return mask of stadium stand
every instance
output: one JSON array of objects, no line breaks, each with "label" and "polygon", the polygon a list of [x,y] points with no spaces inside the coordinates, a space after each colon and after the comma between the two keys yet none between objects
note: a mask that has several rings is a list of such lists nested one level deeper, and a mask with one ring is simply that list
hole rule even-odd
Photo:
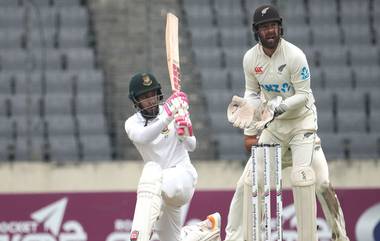
[{"label": "stadium stand", "polygon": [[112,160],[112,153],[108,128],[104,108],[104,95],[103,84],[105,80],[101,69],[96,66],[95,50],[90,40],[90,18],[87,7],[79,0],[0,0],[0,52],[1,120],[2,146],[0,155],[2,160],[32,160],[55,161],[62,163],[69,161],[90,160]]},{"label": "stadium stand", "polygon": [[[284,18],[285,38],[299,46],[305,53],[308,59],[312,75],[312,85],[319,117],[319,131],[326,154],[329,159],[380,159],[379,105],[380,101],[378,96],[380,77],[379,65],[380,7],[379,1],[369,0],[360,1],[350,0],[323,0],[319,1],[305,0],[297,1],[297,5],[292,1],[258,1],[254,0],[232,1],[203,1],[183,0],[183,6],[189,29],[196,68],[200,73],[204,95],[208,104],[213,134],[217,148],[217,159],[246,159],[246,154],[241,149],[242,141],[227,141],[242,139],[242,133],[232,131],[223,124],[227,105],[232,96],[237,93],[241,95],[244,90],[244,83],[241,63],[244,52],[256,43],[251,32],[252,13],[257,5],[270,2],[277,5]],[[222,63],[217,60],[221,54]],[[201,11],[197,12],[198,7]]]},{"label": "stadium stand", "polygon": [[[244,75],[242,71],[242,59],[244,52],[256,43],[251,30],[252,13],[257,5],[270,2],[266,0],[186,0],[156,1],[160,8],[152,8],[147,1],[130,0],[100,1],[68,0],[0,0],[0,144],[0,159],[5,160],[40,160],[60,162],[82,160],[139,159],[137,152],[125,135],[123,125],[125,120],[134,110],[127,97],[128,84],[126,80],[136,71],[147,70],[154,72],[160,80],[168,79],[163,39],[164,31],[163,11],[174,10],[181,18],[181,56],[184,88],[190,95],[195,133],[198,137],[198,148],[191,158],[211,159],[245,160],[247,156],[242,145],[243,133],[227,123],[226,115],[227,106],[233,94],[244,95]],[[380,85],[380,2],[375,0],[302,0],[295,2],[288,0],[271,2],[277,5],[284,17],[285,38],[299,46],[306,54],[311,69],[313,90],[318,110],[320,136],[328,159],[380,159],[380,100],[378,96]],[[169,92],[168,84],[164,84],[164,94]]]},{"label": "stadium stand", "polygon": [[[187,31],[186,24],[192,21],[199,26],[212,25],[215,20],[210,18],[211,9],[202,7],[203,2],[199,1],[200,6],[194,6],[193,18],[188,20],[183,15],[181,1],[173,0],[155,1],[127,0],[120,0],[108,1],[96,0],[94,1],[87,1],[91,15],[93,16],[92,20],[97,37],[96,42],[98,62],[103,68],[107,83],[104,88],[106,93],[106,111],[111,128],[112,145],[115,151],[116,159],[139,160],[141,158],[124,131],[124,121],[136,111],[128,97],[128,86],[130,77],[137,72],[146,71],[154,73],[158,80],[160,80],[165,98],[170,94],[170,84],[168,76],[165,47],[165,14],[168,10],[177,14],[180,19],[179,33],[180,37],[180,53],[182,88],[188,93],[191,105],[192,120],[194,132],[197,137],[197,149],[189,155],[195,160],[206,160],[215,159],[215,152],[211,137],[209,125],[209,117],[206,113],[205,99],[200,89],[201,84],[199,74],[193,68],[190,32]],[[209,65],[222,66],[222,53],[220,50]],[[208,40],[204,36],[202,40]]]}]

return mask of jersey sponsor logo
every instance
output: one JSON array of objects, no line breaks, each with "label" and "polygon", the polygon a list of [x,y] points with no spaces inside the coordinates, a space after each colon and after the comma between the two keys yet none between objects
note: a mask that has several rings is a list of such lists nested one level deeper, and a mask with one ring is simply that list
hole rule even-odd
[{"label": "jersey sponsor logo", "polygon": [[263,67],[261,66],[256,66],[255,69],[255,73],[258,74],[262,74],[263,72]]},{"label": "jersey sponsor logo", "polygon": [[308,68],[304,66],[301,70],[301,79],[304,80],[308,79],[310,76]]},{"label": "jersey sponsor logo", "polygon": [[284,83],[280,85],[278,84],[260,84],[261,88],[268,92],[272,92],[281,93],[289,92],[291,88],[291,85],[287,83]]}]

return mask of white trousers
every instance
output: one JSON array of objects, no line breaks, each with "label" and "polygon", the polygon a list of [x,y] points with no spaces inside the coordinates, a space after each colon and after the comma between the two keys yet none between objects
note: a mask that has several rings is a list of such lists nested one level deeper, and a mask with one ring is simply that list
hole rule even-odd
[{"label": "white trousers", "polygon": [[177,166],[172,168],[164,169],[162,173],[162,193],[163,203],[161,209],[161,214],[155,228],[158,233],[160,241],[180,241],[181,227],[181,207],[189,202],[193,196],[197,179],[195,169],[181,166]]},{"label": "white trousers", "polygon": [[[312,167],[316,175],[316,193],[323,210],[324,214],[333,233],[333,240],[348,240],[346,233],[343,213],[338,199],[330,183],[328,165],[320,143],[317,142],[313,154]],[[244,241],[244,232],[246,232],[247,227],[243,226],[248,222],[243,222],[243,218],[247,218],[244,212],[244,188],[246,188],[249,193],[251,191],[250,187],[247,187],[246,181],[247,175],[251,175],[250,173],[252,169],[252,161],[249,159],[241,176],[237,183],[235,192],[231,202],[228,217],[228,222],[226,228],[226,236],[225,241]],[[288,167],[291,162],[291,152],[283,153],[284,155],[282,159],[284,168]]]}]

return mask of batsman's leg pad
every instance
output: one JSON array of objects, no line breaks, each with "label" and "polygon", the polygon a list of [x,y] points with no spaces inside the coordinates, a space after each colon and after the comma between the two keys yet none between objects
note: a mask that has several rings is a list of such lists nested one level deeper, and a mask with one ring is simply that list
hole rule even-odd
[{"label": "batsman's leg pad", "polygon": [[343,213],[339,201],[333,188],[330,183],[323,183],[318,187],[316,192],[319,202],[321,205],[323,212],[332,231],[332,240],[349,241],[346,233],[345,224]]},{"label": "batsman's leg pad", "polygon": [[131,236],[131,240],[142,241],[147,241],[149,240],[154,222],[158,219],[160,212],[162,201],[161,193],[162,177],[162,170],[160,166],[156,163],[152,162],[145,163],[145,165],[140,178],[137,191],[137,198],[134,216],[133,220]]},{"label": "batsman's leg pad", "polygon": [[315,185],[315,174],[312,168],[308,167],[293,167],[291,174],[291,181],[293,188],[293,194],[296,212],[297,224],[298,237],[298,241],[316,241],[317,237],[316,230],[317,232],[316,221],[316,208]]}]

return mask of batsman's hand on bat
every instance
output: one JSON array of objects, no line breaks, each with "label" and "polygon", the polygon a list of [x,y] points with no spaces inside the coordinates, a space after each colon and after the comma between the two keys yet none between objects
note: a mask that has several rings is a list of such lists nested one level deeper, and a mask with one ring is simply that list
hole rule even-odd
[{"label": "batsman's hand on bat", "polygon": [[177,116],[175,119],[175,124],[176,134],[180,141],[185,141],[183,140],[187,137],[193,136],[193,132],[192,125],[189,114],[187,111],[186,114],[182,116]]},{"label": "batsman's hand on bat", "polygon": [[237,127],[242,129],[249,128],[252,124],[254,121],[255,117],[257,114],[257,109],[243,98],[238,96],[233,96],[232,100],[228,107],[227,112],[227,117],[229,122],[233,124],[234,127]]},{"label": "batsman's hand on bat", "polygon": [[274,119],[276,117],[286,111],[287,110],[283,108],[282,97],[280,96],[276,96],[276,97],[268,101],[263,107],[261,111],[261,116],[260,121],[254,122],[253,126],[256,130],[260,131],[266,128]]},{"label": "batsman's hand on bat", "polygon": [[163,106],[163,117],[162,117],[165,123],[168,124],[176,117],[177,113],[185,111],[188,111],[189,106],[189,102],[187,96],[184,92],[175,92],[166,100]]}]

